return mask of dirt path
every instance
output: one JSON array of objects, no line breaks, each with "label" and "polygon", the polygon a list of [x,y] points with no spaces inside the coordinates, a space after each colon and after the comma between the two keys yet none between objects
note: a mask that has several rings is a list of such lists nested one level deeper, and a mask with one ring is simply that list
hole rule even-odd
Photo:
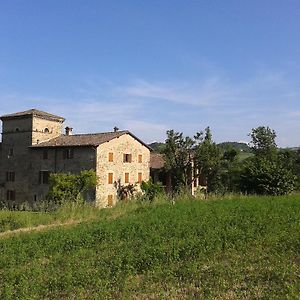
[{"label": "dirt path", "polygon": [[0,233],[0,238],[3,238],[8,237],[22,233],[26,233],[43,231],[54,228],[65,226],[76,225],[80,223],[82,221],[78,221],[73,220],[63,223],[56,223],[45,225],[40,225],[32,227],[19,228],[19,229],[5,231]]}]

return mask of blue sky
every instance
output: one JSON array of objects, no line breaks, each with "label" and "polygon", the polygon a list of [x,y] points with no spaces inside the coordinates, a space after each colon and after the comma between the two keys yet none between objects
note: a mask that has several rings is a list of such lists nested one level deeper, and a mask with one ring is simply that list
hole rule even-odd
[{"label": "blue sky", "polygon": [[296,0],[227,0],[143,0],[103,0],[0,0],[0,114],[36,108],[63,116],[67,119],[65,124],[73,127],[76,133],[109,131],[116,125],[121,129],[128,129],[147,142],[164,141],[166,129],[174,129],[190,136],[210,125],[215,141],[249,141],[248,133],[255,127],[262,125],[271,126],[277,133],[278,146],[300,146],[300,2]]}]

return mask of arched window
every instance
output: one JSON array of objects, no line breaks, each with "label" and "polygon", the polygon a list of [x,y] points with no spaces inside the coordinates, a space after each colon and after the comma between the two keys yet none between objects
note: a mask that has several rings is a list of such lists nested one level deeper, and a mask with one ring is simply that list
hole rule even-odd
[{"label": "arched window", "polygon": [[14,130],[17,132],[19,132],[20,131],[18,127]]},{"label": "arched window", "polygon": [[49,129],[47,128],[45,128],[44,131],[45,133],[49,133]]}]

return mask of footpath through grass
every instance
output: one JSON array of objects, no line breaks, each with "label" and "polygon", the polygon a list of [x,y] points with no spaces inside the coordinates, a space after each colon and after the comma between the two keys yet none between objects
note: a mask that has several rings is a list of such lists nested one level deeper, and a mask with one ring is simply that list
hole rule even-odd
[{"label": "footpath through grass", "polygon": [[110,210],[104,210],[96,219],[72,227],[52,229],[48,231],[28,233],[0,239],[0,299],[190,299],[300,299],[300,196],[289,197],[267,198],[260,197],[207,201],[199,201],[193,200],[179,201],[174,205],[170,203],[135,204],[122,205]]}]

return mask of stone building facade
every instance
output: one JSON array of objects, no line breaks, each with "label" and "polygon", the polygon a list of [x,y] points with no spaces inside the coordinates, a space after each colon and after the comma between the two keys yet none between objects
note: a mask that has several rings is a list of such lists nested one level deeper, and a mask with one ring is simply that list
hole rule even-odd
[{"label": "stone building facade", "polygon": [[47,193],[49,174],[63,172],[78,173],[83,170],[94,170],[99,178],[97,188],[87,195],[90,201],[95,200],[98,206],[105,207],[114,205],[117,200],[117,185],[136,184],[149,180],[150,170],[150,148],[142,141],[128,131],[119,131],[91,134],[72,134],[72,129],[67,127],[64,135],[62,131],[64,118],[41,111],[33,109],[26,111],[2,116],[2,141],[0,145],[0,199],[13,203],[32,202],[44,199]]}]

